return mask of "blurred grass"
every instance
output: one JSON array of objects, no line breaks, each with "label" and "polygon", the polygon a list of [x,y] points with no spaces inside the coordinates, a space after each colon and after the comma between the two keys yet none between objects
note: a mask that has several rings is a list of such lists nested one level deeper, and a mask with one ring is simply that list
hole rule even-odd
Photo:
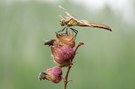
[{"label": "blurred grass", "polygon": [[[63,87],[63,82],[57,85],[50,83],[52,82],[44,81],[40,82],[37,77],[39,72],[40,72],[47,68],[51,67],[55,65],[52,61],[50,54],[50,49],[46,46],[43,45],[44,40],[55,38],[55,32],[62,29],[59,25],[59,19],[58,15],[62,12],[58,9],[57,5],[53,5],[45,3],[30,2],[24,3],[26,2],[17,2],[12,4],[6,5],[8,4],[0,4],[0,46],[0,89],[26,89],[24,88],[31,89],[59,89]],[[70,3],[69,7],[65,2],[64,6],[71,12],[77,16],[83,17],[89,21],[96,23],[103,23],[109,25],[113,30],[113,32],[109,32],[104,30],[89,28],[75,28],[79,30],[79,32],[76,41],[82,41],[86,44],[80,48],[77,55],[75,59],[75,63],[72,70],[71,70],[69,78],[74,81],[69,83],[68,89],[80,89],[84,88],[95,89],[134,89],[135,87],[134,83],[135,83],[135,52],[135,40],[134,42],[135,35],[134,26],[129,26],[123,22],[121,17],[116,17],[110,9],[106,7],[103,11],[98,14],[88,12],[88,11],[83,8],[79,8],[79,6],[76,6]]]}]

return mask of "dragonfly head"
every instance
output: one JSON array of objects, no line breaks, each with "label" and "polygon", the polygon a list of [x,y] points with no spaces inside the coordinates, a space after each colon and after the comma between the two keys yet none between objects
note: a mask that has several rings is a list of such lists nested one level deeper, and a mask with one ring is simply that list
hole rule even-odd
[{"label": "dragonfly head", "polygon": [[60,25],[63,26],[65,25],[65,18],[64,17],[60,15]]},{"label": "dragonfly head", "polygon": [[65,25],[65,20],[63,19],[60,20],[60,25],[63,26]]}]

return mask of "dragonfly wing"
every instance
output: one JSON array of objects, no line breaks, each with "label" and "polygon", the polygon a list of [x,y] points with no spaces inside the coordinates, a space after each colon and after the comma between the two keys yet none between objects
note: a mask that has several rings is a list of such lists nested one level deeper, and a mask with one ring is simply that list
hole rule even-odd
[{"label": "dragonfly wing", "polygon": [[63,10],[64,10],[65,14],[71,18],[74,18],[65,8],[60,5],[59,4],[59,8]]}]

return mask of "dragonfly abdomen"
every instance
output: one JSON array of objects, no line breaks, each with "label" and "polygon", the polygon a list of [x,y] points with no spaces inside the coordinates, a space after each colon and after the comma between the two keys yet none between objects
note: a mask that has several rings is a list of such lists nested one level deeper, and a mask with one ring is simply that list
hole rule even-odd
[{"label": "dragonfly abdomen", "polygon": [[113,30],[108,26],[101,24],[90,24],[91,27],[93,27],[105,29],[111,31]]},{"label": "dragonfly abdomen", "polygon": [[111,31],[113,30],[108,26],[101,24],[91,24],[93,23],[90,24],[85,22],[81,23],[83,22],[78,22],[78,26],[91,27],[100,28],[105,29]]}]

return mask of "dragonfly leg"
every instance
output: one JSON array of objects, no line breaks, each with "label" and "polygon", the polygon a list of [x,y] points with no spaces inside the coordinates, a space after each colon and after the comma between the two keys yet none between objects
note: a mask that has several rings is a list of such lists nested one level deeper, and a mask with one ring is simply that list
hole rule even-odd
[{"label": "dragonfly leg", "polygon": [[74,33],[75,31],[75,39],[78,33],[78,30],[71,28],[70,28]]},{"label": "dragonfly leg", "polygon": [[68,34],[68,28],[66,28],[66,34]]},{"label": "dragonfly leg", "polygon": [[62,30],[57,31],[57,33],[63,32],[65,29],[67,30],[65,26]]}]

